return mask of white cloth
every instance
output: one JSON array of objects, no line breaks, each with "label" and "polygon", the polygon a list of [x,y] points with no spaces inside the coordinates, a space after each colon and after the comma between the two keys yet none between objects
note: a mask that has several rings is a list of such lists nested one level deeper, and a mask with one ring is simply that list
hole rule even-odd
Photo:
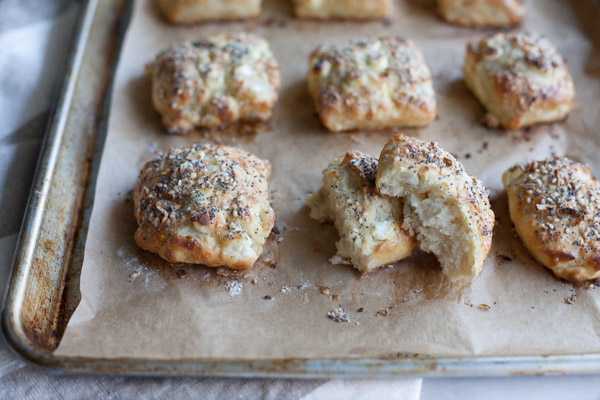
[{"label": "white cloth", "polygon": [[[600,376],[576,377],[535,377],[468,379],[425,379],[421,395],[421,379],[282,380],[278,379],[158,378],[106,376],[54,376],[43,370],[31,367],[10,350],[4,339],[0,336],[0,399],[19,399],[142,398],[153,399],[166,398],[177,399],[192,398],[215,399],[300,399],[304,400],[371,399],[505,399],[508,393],[514,399],[600,399]],[[60,77],[77,14],[77,2],[65,0],[0,0],[0,122],[0,222],[0,299],[7,280],[19,228],[33,175],[54,90]]]}]

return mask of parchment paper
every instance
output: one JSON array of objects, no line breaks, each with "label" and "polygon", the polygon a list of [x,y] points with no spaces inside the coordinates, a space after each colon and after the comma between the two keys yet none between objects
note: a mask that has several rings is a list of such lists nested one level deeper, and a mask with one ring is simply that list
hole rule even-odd
[{"label": "parchment paper", "polygon": [[[553,153],[564,154],[591,164],[600,175],[599,135],[600,65],[600,19],[593,1],[528,1],[523,29],[546,34],[568,60],[577,91],[576,107],[567,121],[516,132],[486,129],[478,123],[484,111],[464,85],[461,69],[466,43],[491,31],[453,27],[438,20],[432,2],[398,1],[395,16],[387,23],[295,21],[287,0],[266,1],[259,21],[175,27],[164,24],[150,1],[137,1],[115,82],[107,141],[103,153],[81,279],[82,301],[71,319],[57,354],[99,357],[263,359],[378,356],[394,354],[449,355],[511,355],[600,352],[600,290],[561,283],[529,256],[511,226],[500,174],[516,161],[539,159]],[[328,259],[335,253],[336,229],[310,220],[304,197],[321,185],[321,171],[332,158],[354,148],[376,155],[394,131],[331,134],[320,125],[307,92],[305,78],[308,54],[320,43],[340,43],[370,35],[400,35],[410,37],[420,46],[434,75],[439,117],[426,129],[401,131],[437,142],[457,156],[471,173],[479,176],[492,191],[493,208],[497,216],[493,246],[479,279],[468,289],[447,284],[434,257],[423,253],[362,278],[352,267],[329,264]],[[217,140],[238,146],[272,162],[271,190],[279,234],[270,238],[262,258],[253,269],[239,275],[195,265],[171,265],[137,248],[132,238],[136,228],[130,194],[142,165],[157,153],[171,147]],[[144,76],[144,64],[171,43],[217,33],[248,30],[267,37],[281,66],[283,90],[272,121],[257,133],[195,133],[181,137],[166,135],[150,102],[150,83]],[[347,312],[351,322],[334,322],[326,314],[339,306]]]}]

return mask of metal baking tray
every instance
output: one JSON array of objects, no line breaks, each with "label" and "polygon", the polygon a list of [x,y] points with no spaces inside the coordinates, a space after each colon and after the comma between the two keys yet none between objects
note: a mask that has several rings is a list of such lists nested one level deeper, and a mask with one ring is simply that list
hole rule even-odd
[{"label": "metal baking tray", "polygon": [[2,326],[5,337],[14,350],[32,364],[44,367],[54,373],[225,376],[260,377],[349,377],[414,375],[434,377],[445,376],[493,376],[519,374],[591,373],[600,371],[600,354],[546,355],[518,357],[459,357],[451,358],[419,357],[397,357],[330,359],[299,359],[244,361],[209,359],[163,360],[60,357],[53,354],[61,339],[69,319],[80,300],[79,280],[88,225],[94,197],[95,181],[105,139],[112,82],[125,32],[132,13],[133,0],[86,0],[81,2],[81,14],[63,84],[47,132],[21,231],[2,312]]}]

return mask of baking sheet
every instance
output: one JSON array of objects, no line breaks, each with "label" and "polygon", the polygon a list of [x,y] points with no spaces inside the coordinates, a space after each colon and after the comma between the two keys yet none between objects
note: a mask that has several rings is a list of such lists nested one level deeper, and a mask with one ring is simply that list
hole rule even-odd
[{"label": "baking sheet", "polygon": [[[287,1],[265,1],[263,14],[258,21],[175,27],[164,24],[149,1],[138,1],[116,76],[107,140],[102,158],[81,279],[81,303],[70,321],[56,355],[110,358],[134,357],[168,359],[210,358],[235,359],[366,357],[385,355],[522,355],[600,352],[598,290],[561,283],[529,257],[511,227],[500,179],[503,170],[517,161],[542,158],[554,152],[587,162],[600,172],[596,127],[600,122],[596,103],[600,95],[599,22],[594,2],[530,1],[523,29],[536,31],[549,36],[569,62],[577,91],[576,108],[566,122],[513,133],[486,129],[478,123],[483,111],[463,84],[461,68],[466,42],[483,36],[487,31],[455,28],[437,20],[432,2],[398,2],[395,17],[387,23],[327,23],[293,20]],[[434,75],[439,118],[425,129],[400,131],[442,143],[492,190],[493,207],[497,217],[493,246],[480,277],[469,290],[446,283],[433,256],[421,253],[392,267],[361,278],[351,267],[329,265],[328,260],[335,252],[335,228],[310,220],[304,197],[320,185],[321,171],[332,158],[352,148],[376,155],[393,132],[329,133],[320,125],[307,92],[305,77],[307,56],[318,43],[344,42],[359,37],[378,34],[410,36],[421,48]],[[137,249],[132,237],[136,227],[129,195],[142,165],[161,149],[214,140],[238,146],[273,162],[271,189],[279,233],[270,239],[262,258],[253,269],[241,274],[198,266],[170,265],[154,255]],[[181,138],[165,134],[151,105],[149,82],[143,75],[143,65],[171,43],[221,32],[249,30],[267,37],[281,66],[283,87],[273,120],[257,133],[195,133]],[[327,313],[341,306],[351,321],[341,324],[327,318]],[[564,301],[576,293],[574,305]]]}]

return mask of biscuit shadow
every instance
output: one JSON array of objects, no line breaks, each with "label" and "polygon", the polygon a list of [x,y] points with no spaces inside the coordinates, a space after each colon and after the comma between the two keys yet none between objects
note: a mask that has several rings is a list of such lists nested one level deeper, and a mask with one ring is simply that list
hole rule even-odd
[{"label": "biscuit shadow", "polygon": [[155,22],[161,24],[163,27],[176,26],[176,25],[168,21],[163,15],[158,5],[158,1],[146,1],[144,6]]},{"label": "biscuit shadow", "polygon": [[267,19],[274,16],[279,16],[294,17],[293,7],[291,1],[273,0],[263,0],[262,13],[267,15]]},{"label": "biscuit shadow", "polygon": [[280,96],[280,100],[275,112],[275,118],[278,123],[285,121],[287,125],[284,129],[290,130],[296,132],[301,135],[305,135],[309,132],[312,134],[326,134],[330,133],[321,122],[315,108],[314,102],[309,93],[306,80],[299,80],[285,87],[282,91]]},{"label": "biscuit shadow", "polygon": [[151,80],[143,74],[130,80],[127,84],[126,88],[127,96],[134,109],[135,115],[133,118],[137,120],[145,121],[159,132],[166,132],[162,124],[160,114],[153,108],[152,99]]},{"label": "biscuit shadow", "polygon": [[[335,243],[339,240],[339,236],[333,224],[334,223],[319,223],[310,217],[310,208],[305,204],[288,222],[289,226],[286,229],[286,234],[293,234],[290,238],[296,237],[300,240],[294,240],[292,245],[294,253],[307,254],[312,254],[324,264],[329,264],[329,259],[335,255],[337,251]],[[349,267],[348,271],[354,274],[354,270],[350,267],[342,265],[331,266],[343,270]],[[281,249],[285,251],[289,243]],[[322,265],[317,266],[320,269]]]},{"label": "biscuit shadow", "polygon": [[124,244],[120,249],[125,259],[135,259],[140,266],[154,269],[158,272],[168,269],[168,264],[170,264],[155,254],[144,250],[136,245],[134,238],[137,226],[133,211],[133,203],[129,194],[126,198],[121,198],[113,202],[108,220],[104,222],[106,226],[106,231],[113,232],[120,238],[119,242]]},{"label": "biscuit shadow", "polygon": [[[314,258],[312,265],[303,265],[304,272],[316,279],[314,283],[318,282],[321,276],[334,274],[343,280],[347,280],[346,284],[360,291],[364,285],[391,286],[395,305],[406,303],[414,304],[423,301],[435,299],[442,299],[455,302],[460,302],[468,286],[463,282],[452,283],[443,273],[439,263],[434,255],[418,250],[410,257],[387,266],[383,266],[363,275],[351,265],[331,264],[329,260],[337,253],[336,244],[340,237],[332,223],[319,223],[311,219],[309,215],[309,207],[305,206],[295,214],[291,222],[294,230],[300,230],[305,233],[294,242],[295,251],[305,254],[312,253]],[[321,273],[324,267],[328,272]]]},{"label": "biscuit shadow", "polygon": [[435,255],[431,254],[417,248],[412,256],[396,263],[390,268],[375,272],[380,273],[384,276],[384,281],[393,285],[393,289],[396,305],[407,303],[412,304],[430,300],[445,300],[453,302],[460,302],[470,285],[468,282],[452,282],[443,274],[441,266]]},{"label": "biscuit shadow", "polygon": [[410,7],[410,11],[420,18],[425,18],[434,21],[443,21],[439,16],[437,11],[437,7],[436,0],[406,0],[405,3],[407,7]]},{"label": "biscuit shadow", "polygon": [[503,191],[496,196],[490,199],[492,209],[495,215],[495,222],[493,230],[492,246],[489,253],[488,257],[493,258],[496,263],[497,267],[502,267],[505,261],[510,261],[517,262],[520,268],[531,271],[535,273],[550,273],[547,269],[540,264],[531,256],[518,235],[515,230],[514,225],[510,217],[508,203],[508,197],[506,191]]},{"label": "biscuit shadow", "polygon": [[573,12],[578,22],[577,26],[588,38],[592,45],[586,62],[584,66],[584,71],[589,74],[600,78],[600,3],[596,2],[588,1],[586,2],[571,2]]},{"label": "biscuit shadow", "polygon": [[[486,110],[468,88],[465,83],[464,79],[460,78],[449,81],[442,88],[436,88],[440,95],[437,100],[444,109],[450,109],[443,112],[444,115],[461,115],[464,119],[468,119],[480,125]],[[439,116],[440,112],[438,112],[438,119],[443,119],[445,116]]]}]

